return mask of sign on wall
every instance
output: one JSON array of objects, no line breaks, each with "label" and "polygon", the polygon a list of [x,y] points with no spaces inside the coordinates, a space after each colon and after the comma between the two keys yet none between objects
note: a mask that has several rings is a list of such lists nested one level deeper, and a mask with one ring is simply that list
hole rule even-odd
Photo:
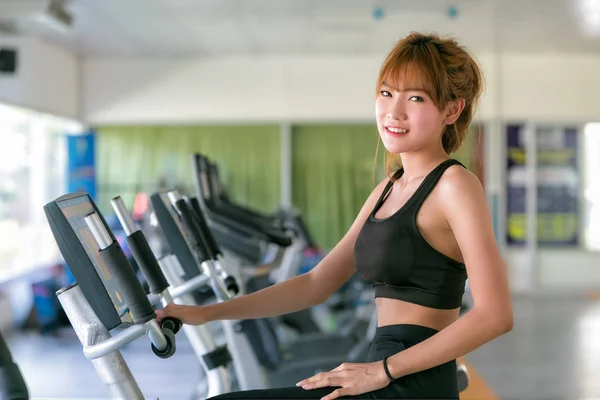
[{"label": "sign on wall", "polygon": [[[536,172],[537,182],[537,228],[538,246],[576,246],[578,242],[578,216],[579,178],[577,163],[577,129],[572,127],[550,126],[538,126],[536,130],[537,164]],[[507,192],[507,243],[511,245],[523,245],[527,239],[526,210],[527,182],[526,153],[524,125],[508,125],[507,130],[507,172],[506,176]]]}]

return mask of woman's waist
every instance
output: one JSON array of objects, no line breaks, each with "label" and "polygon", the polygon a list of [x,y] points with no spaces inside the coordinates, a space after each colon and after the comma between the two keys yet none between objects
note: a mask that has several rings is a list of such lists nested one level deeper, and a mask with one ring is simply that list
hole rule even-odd
[{"label": "woman's waist", "polygon": [[[375,334],[371,342],[367,358],[367,362],[377,362],[401,352],[426,340],[438,333],[438,330],[428,327],[410,324],[398,324],[377,327]],[[451,379],[456,379],[456,361],[452,360],[443,364],[433,368]]]},{"label": "woman's waist", "polygon": [[454,309],[449,310],[441,309],[436,309],[416,304],[394,299],[382,298],[377,298],[376,303],[378,322],[378,327],[400,325],[419,326],[439,331],[445,328],[458,319],[460,309]]}]

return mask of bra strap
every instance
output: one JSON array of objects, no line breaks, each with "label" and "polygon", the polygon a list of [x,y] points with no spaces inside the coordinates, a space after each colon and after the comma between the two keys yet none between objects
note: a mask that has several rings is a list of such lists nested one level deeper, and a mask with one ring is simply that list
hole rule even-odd
[{"label": "bra strap", "polygon": [[390,192],[393,185],[395,181],[401,177],[403,173],[403,168],[398,169],[400,170],[395,171],[391,178],[388,181],[377,202],[373,210],[373,213],[376,213],[381,206],[384,202]]},{"label": "bra strap", "polygon": [[439,165],[431,171],[422,183],[421,187],[415,192],[413,201],[412,202],[413,207],[419,208],[434,188],[443,174],[450,166],[455,165],[460,165],[464,167],[462,163],[455,159],[449,159],[439,164]]}]

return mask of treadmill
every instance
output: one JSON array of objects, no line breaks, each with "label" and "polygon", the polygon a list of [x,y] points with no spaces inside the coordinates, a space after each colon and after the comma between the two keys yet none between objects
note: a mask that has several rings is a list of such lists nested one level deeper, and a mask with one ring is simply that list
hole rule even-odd
[{"label": "treadmill", "polygon": [[175,351],[175,326],[160,326],[155,319],[156,315],[132,268],[96,206],[87,194],[74,194],[64,196],[48,204],[44,208],[50,226],[61,253],[75,278],[76,282],[57,291],[57,296],[83,347],[84,354],[93,364],[99,377],[107,388],[111,399],[144,399],[144,395],[136,382],[119,350],[127,344],[144,336],[148,336],[153,352],[160,357],[171,357]]},{"label": "treadmill", "polygon": [[[274,234],[272,224],[270,219],[261,222],[254,217],[241,218],[243,212],[240,208],[230,212],[232,206],[221,208],[209,189],[211,184],[208,172],[209,168],[209,159],[199,154],[193,154],[192,159],[195,176],[199,207],[213,231],[222,225],[233,226],[232,224],[243,225],[249,234],[255,234],[265,240]],[[346,357],[358,342],[354,335],[331,335],[322,333],[318,326],[313,320],[310,309],[297,312],[279,318],[288,326],[298,331],[302,336],[286,344],[288,351],[294,354],[314,354],[321,353],[326,348],[328,353]],[[273,282],[267,278],[259,282],[251,281],[247,284],[256,291],[274,283],[278,283],[298,275],[302,259],[302,249],[288,248]],[[221,239],[228,243],[234,241],[235,237]],[[289,236],[292,242],[295,237]],[[358,340],[363,339],[360,334]],[[362,327],[359,323],[356,327]]]},{"label": "treadmill", "polygon": [[[193,154],[192,159],[192,166],[194,173],[198,204],[205,215],[217,241],[223,248],[241,258],[242,265],[283,264],[283,268],[295,268],[290,263],[294,262],[292,253],[302,253],[301,243],[295,240],[294,233],[286,229],[279,224],[277,218],[264,218],[246,213],[242,210],[229,204],[219,202],[212,194],[210,177],[208,173],[208,159],[200,154]],[[248,257],[251,253],[254,257]]]},{"label": "treadmill", "polygon": [[[154,297],[150,299],[146,294],[133,269],[97,207],[87,193],[72,193],[61,197],[43,206],[47,219],[59,249],[75,278],[76,282],[57,291],[57,296],[83,347],[83,354],[90,360],[108,391],[111,399],[146,399],[119,351],[122,347],[144,336],[148,337],[152,351],[158,358],[168,358],[174,355],[176,350],[175,334],[182,328],[181,322],[172,318],[164,318],[159,325],[154,309],[155,302],[166,305],[198,286],[206,283],[206,279],[195,279],[179,287],[170,287],[142,233],[136,229],[120,198],[113,199],[113,204],[128,234],[127,241]],[[209,341],[203,341],[202,365],[208,379],[209,395],[216,395],[230,391],[226,367],[231,358],[226,348],[217,348]],[[196,336],[197,341],[202,341],[201,333],[198,329]],[[185,332],[193,343],[195,336]]]},{"label": "treadmill", "polygon": [[[346,361],[345,355],[323,356],[329,353],[328,349],[320,349],[305,353],[285,351],[280,345],[270,319],[251,319],[240,321],[234,321],[236,335],[228,335],[227,342],[233,354],[233,359],[239,363],[235,373],[243,375],[258,369],[265,370],[267,381],[264,387],[282,387],[294,385],[299,381],[319,372],[333,369]],[[226,265],[223,255],[203,215],[195,212],[193,201],[178,194],[159,192],[150,197],[158,221],[165,237],[181,265],[199,264],[211,265],[214,271],[213,278],[225,282],[227,276],[233,277]],[[222,290],[216,289],[216,297],[221,301],[226,300]],[[252,354],[248,354],[246,343],[250,343]],[[180,200],[169,202],[169,195]],[[244,289],[240,288],[238,293],[243,295]],[[245,335],[246,342],[240,335]]]},{"label": "treadmill", "polygon": [[288,210],[282,209],[271,215],[262,213],[237,203],[232,202],[221,180],[218,164],[208,161],[208,173],[209,187],[211,191],[212,198],[219,204],[226,204],[239,209],[247,214],[267,221],[271,221],[275,227],[292,229],[304,243],[307,248],[317,248],[316,244],[307,227],[299,211],[292,209]]}]

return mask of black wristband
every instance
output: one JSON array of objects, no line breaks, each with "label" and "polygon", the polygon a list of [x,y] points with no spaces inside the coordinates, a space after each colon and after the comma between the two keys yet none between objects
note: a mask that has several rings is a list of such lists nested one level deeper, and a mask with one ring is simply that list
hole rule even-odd
[{"label": "black wristband", "polygon": [[388,357],[385,357],[383,360],[383,364],[384,370],[386,374],[390,381],[394,381],[395,380],[392,376],[389,370],[387,365],[387,361]]}]

